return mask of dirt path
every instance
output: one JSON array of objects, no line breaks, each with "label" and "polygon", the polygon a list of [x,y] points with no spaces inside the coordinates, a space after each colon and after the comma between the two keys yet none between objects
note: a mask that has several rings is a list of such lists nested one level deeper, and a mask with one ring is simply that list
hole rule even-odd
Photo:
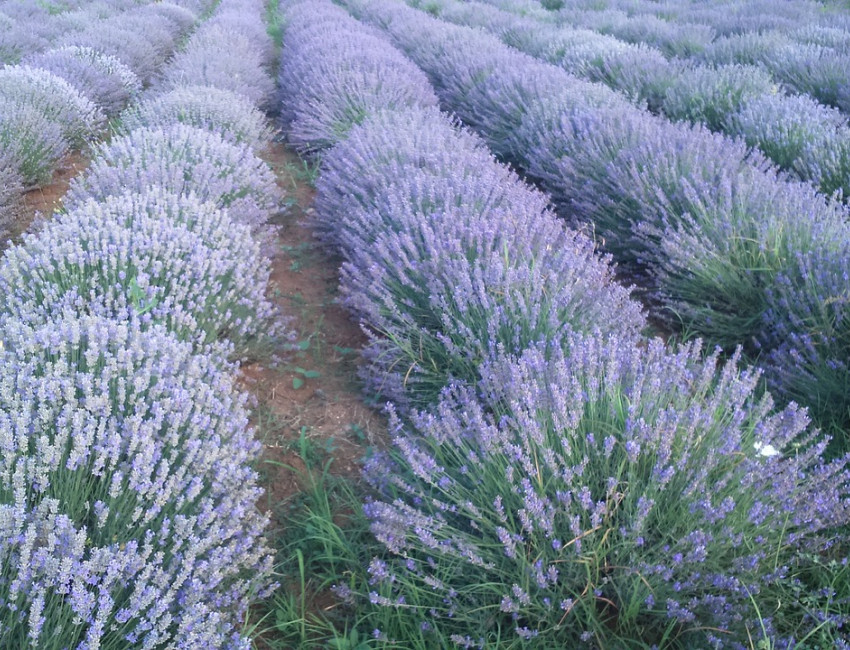
[{"label": "dirt path", "polygon": [[247,387],[258,399],[256,422],[258,433],[265,445],[261,468],[265,481],[267,508],[274,514],[278,504],[301,490],[297,470],[304,469],[299,452],[302,436],[319,450],[333,457],[332,473],[353,478],[360,475],[359,463],[370,445],[379,444],[386,436],[386,425],[378,413],[363,402],[356,380],[357,353],[365,340],[358,326],[337,302],[338,270],[341,260],[331,257],[314,237],[310,224],[314,191],[309,181],[310,172],[298,156],[276,142],[263,156],[276,172],[279,183],[286,193],[289,207],[278,219],[281,230],[273,262],[271,295],[283,312],[293,318],[291,326],[297,333],[296,349],[280,352],[287,355],[280,363],[255,363],[242,367]]}]

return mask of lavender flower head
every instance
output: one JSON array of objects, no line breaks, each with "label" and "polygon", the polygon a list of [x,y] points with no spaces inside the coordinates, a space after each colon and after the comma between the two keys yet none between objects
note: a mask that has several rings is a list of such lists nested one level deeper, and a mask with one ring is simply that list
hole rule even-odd
[{"label": "lavender flower head", "polygon": [[697,346],[670,353],[658,339],[639,347],[624,339],[573,336],[564,352],[538,347],[483,367],[480,394],[459,385],[446,391],[434,411],[417,413],[408,427],[393,416],[391,426],[397,431],[392,472],[383,471],[382,497],[365,506],[375,535],[397,559],[372,568],[376,603],[417,602],[405,615],[427,622],[462,645],[462,639],[509,634],[518,641],[534,637],[539,647],[577,647],[590,636],[606,648],[631,638],[659,644],[672,628],[689,647],[716,647],[710,627],[726,630],[730,640],[746,639],[758,617],[749,595],[757,593],[761,606],[770,605],[775,563],[790,562],[795,552],[828,545],[829,527],[846,523],[850,482],[845,460],[827,465],[820,457],[825,443],[806,430],[806,415],[794,407],[772,413],[770,397],[756,398],[757,373],[736,367],[737,358],[720,367],[716,354],[704,360]]},{"label": "lavender flower head", "polygon": [[223,369],[157,325],[140,331],[137,323],[94,317],[60,317],[56,320],[34,330],[23,326],[2,327],[0,387],[0,562],[4,579],[0,585],[0,637],[15,647],[159,647],[250,648],[239,632],[249,602],[270,592],[273,555],[263,536],[268,519],[255,510],[261,493],[252,464],[260,451],[248,423],[245,396],[236,391],[231,368]]},{"label": "lavender flower head", "polygon": [[279,208],[281,196],[274,174],[265,162],[256,156],[248,145],[228,142],[219,134],[185,124],[176,124],[169,126],[138,129],[95,148],[93,162],[83,175],[74,179],[64,200],[65,206],[71,209],[91,198],[100,199],[127,191],[143,191],[150,187],[159,187],[176,194],[194,194],[202,201],[209,201],[221,208],[226,208],[233,220],[245,224],[262,233],[264,225]]},{"label": "lavender flower head", "polygon": [[255,150],[264,148],[272,140],[274,133],[265,116],[245,97],[231,91],[210,86],[182,86],[134,105],[122,114],[121,131],[125,134],[142,127],[158,127],[165,128],[180,123],[214,132],[229,142],[247,145]]},{"label": "lavender flower head", "polygon": [[49,321],[53,314],[68,310],[82,314],[97,314],[119,319],[137,319],[147,327],[161,322],[179,338],[201,346],[214,344],[221,338],[235,345],[240,355],[248,339],[275,333],[272,323],[273,307],[264,295],[271,268],[246,226],[234,222],[222,211],[191,196],[176,196],[160,188],[140,194],[126,193],[81,203],[66,214],[59,214],[36,233],[25,236],[22,244],[10,248],[0,264],[0,284],[3,288],[2,322],[24,322],[34,327]]}]

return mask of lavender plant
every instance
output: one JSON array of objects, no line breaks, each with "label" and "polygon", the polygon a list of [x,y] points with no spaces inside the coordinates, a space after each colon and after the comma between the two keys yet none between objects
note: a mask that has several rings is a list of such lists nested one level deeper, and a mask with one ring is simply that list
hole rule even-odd
[{"label": "lavender plant", "polygon": [[[317,180],[315,205],[318,230],[326,241],[349,258],[363,250],[362,245],[377,234],[388,229],[397,230],[392,213],[387,214],[389,221],[381,221],[380,208],[386,205],[385,190],[412,174],[424,179],[442,179],[457,186],[454,195],[443,195],[444,202],[434,208],[465,205],[484,214],[487,210],[536,200],[542,213],[546,206],[546,199],[518,182],[516,176],[505,166],[497,165],[479,136],[462,127],[434,108],[412,109],[400,111],[380,111],[350,131],[347,137],[325,153],[322,160],[322,171]],[[364,214],[373,214],[374,218],[363,220]],[[361,218],[352,218],[357,211]],[[411,178],[411,190],[416,180]]]},{"label": "lavender plant", "polygon": [[175,56],[156,85],[161,90],[165,91],[188,85],[200,85],[211,86],[241,94],[259,108],[268,108],[275,90],[273,81],[263,67],[262,53],[258,46],[241,32],[222,25],[208,25],[203,31],[196,33],[184,49]]},{"label": "lavender plant", "polygon": [[268,33],[266,24],[263,20],[265,5],[261,3],[241,2],[241,4],[232,2],[230,6],[222,5],[210,20],[209,24],[217,24],[242,34],[256,47],[265,68],[271,70],[277,54],[275,45]]},{"label": "lavender plant", "polygon": [[818,45],[823,47],[827,47],[845,53],[850,52],[850,33],[845,29],[835,26],[830,26],[814,24],[805,24],[792,32],[790,35],[793,40],[798,42]]},{"label": "lavender plant", "polygon": [[731,115],[752,99],[777,92],[778,88],[769,74],[759,67],[736,65],[727,65],[714,68],[701,66],[692,68],[679,75],[668,85],[661,108],[670,119],[704,123],[713,131],[724,131]]},{"label": "lavender plant", "polygon": [[[442,203],[440,182],[422,182],[423,196],[412,196],[410,207],[400,209],[410,188],[386,188],[387,204],[396,208],[391,215],[399,231],[378,234],[369,249],[341,268],[341,291],[347,305],[360,315],[371,342],[362,352],[368,364],[361,372],[368,388],[403,406],[429,404],[450,379],[476,381],[482,361],[500,350],[515,350],[542,339],[559,345],[571,331],[614,331],[636,335],[645,323],[639,304],[630,300],[628,290],[615,283],[609,259],[599,257],[591,241],[581,234],[564,229],[551,212],[540,212],[532,197],[529,205],[487,210],[484,215],[462,207],[433,208],[427,204],[436,196],[435,204]],[[429,207],[423,209],[415,204],[420,201]]]},{"label": "lavender plant", "polygon": [[[279,84],[286,94],[284,113],[289,122],[288,138],[302,153],[313,153],[333,145],[344,137],[351,128],[378,110],[436,106],[437,99],[424,74],[385,41],[358,27],[358,23],[340,11],[339,25],[328,29],[315,29],[311,13],[304,8],[312,5],[305,3],[288,11]],[[326,49],[328,41],[336,43],[333,50]]]},{"label": "lavender plant", "polygon": [[0,637],[4,646],[24,649],[189,647],[248,649],[251,642],[239,633],[251,599],[269,594],[273,555],[262,535],[268,520],[255,510],[260,491],[252,465],[260,451],[249,426],[245,396],[236,391],[232,374],[158,326],[141,330],[136,323],[93,317],[61,317],[35,330],[12,323],[3,326],[0,383],[0,598]]},{"label": "lavender plant", "polygon": [[825,106],[805,95],[765,95],[748,100],[727,120],[728,133],[743,137],[748,145],[757,147],[781,167],[796,172],[802,179],[813,181],[827,196],[840,189],[845,197],[850,195],[850,132],[846,125],[846,117],[837,109]]},{"label": "lavender plant", "polygon": [[70,45],[90,48],[115,57],[128,66],[139,77],[143,84],[147,84],[158,70],[164,61],[162,54],[153,43],[149,42],[141,33],[115,22],[101,21],[91,25],[82,31],[69,34],[58,41],[56,45]]},{"label": "lavender plant", "polygon": [[813,44],[793,44],[778,49],[772,58],[765,60],[765,63],[776,78],[800,93],[808,94],[822,103],[840,108],[846,112],[850,110],[850,106],[841,101],[850,69],[850,54],[839,53],[832,49]]},{"label": "lavender plant", "polygon": [[48,41],[31,30],[28,24],[19,22],[0,14],[0,63],[10,65],[19,63],[24,56],[43,49],[48,46]]},{"label": "lavender plant", "polygon": [[668,57],[690,58],[702,52],[713,40],[715,36],[715,31],[711,26],[683,21],[672,21],[664,20],[652,15],[633,16],[612,29],[610,33],[618,38],[630,43],[644,43],[659,49]]},{"label": "lavender plant", "polygon": [[449,388],[433,411],[417,413],[409,425],[392,416],[395,438],[391,461],[372,465],[369,477],[381,495],[365,506],[374,534],[392,556],[371,562],[372,603],[394,609],[396,615],[461,647],[746,647],[762,641],[789,648],[794,640],[781,637],[766,614],[778,606],[774,589],[802,549],[823,549],[831,545],[832,526],[847,524],[848,478],[846,460],[827,463],[820,458],[826,442],[807,429],[806,415],[794,406],[773,413],[770,397],[756,398],[757,372],[737,368],[737,357],[721,367],[715,355],[705,360],[695,345],[669,353],[658,339],[639,346],[623,339],[573,336],[565,353],[537,347],[485,366],[479,396],[467,386]]},{"label": "lavender plant", "polygon": [[699,58],[703,62],[715,65],[727,65],[731,64],[752,65],[764,64],[768,60],[775,57],[780,50],[792,42],[786,34],[776,31],[761,31],[759,32],[744,32],[719,38],[706,48]]},{"label": "lavender plant", "polygon": [[170,2],[157,2],[137,8],[133,13],[138,16],[154,16],[158,18],[165,18],[169,22],[161,22],[171,33],[173,38],[178,39],[192,28],[195,24],[198,18],[194,11],[187,7]]},{"label": "lavender plant", "polygon": [[16,170],[16,166],[13,160],[4,152],[0,152],[0,236],[5,237],[10,227],[15,221],[19,214],[20,206],[20,199],[23,192],[23,186],[20,176]]},{"label": "lavender plant", "polygon": [[[796,257],[815,250],[833,251],[849,240],[848,211],[844,204],[826,199],[809,184],[780,182],[771,174],[754,174],[738,181],[728,180],[716,186],[712,193],[702,193],[686,185],[682,190],[688,201],[688,216],[683,219],[668,219],[662,228],[651,234],[651,240],[657,242],[657,261],[652,271],[658,299],[673,323],[729,349],[741,343],[754,358],[776,344],[766,342],[767,333],[773,331],[770,294],[779,278],[793,271]],[[804,404],[809,404],[812,398],[799,400]]]},{"label": "lavender plant", "polygon": [[63,135],[63,129],[59,124],[49,119],[34,106],[0,97],[0,150],[18,174],[25,186],[31,187],[49,182],[54,170],[69,148],[68,142]]},{"label": "lavender plant", "polygon": [[141,92],[141,82],[134,72],[115,57],[88,47],[72,46],[64,46],[25,58],[26,65],[46,70],[64,79],[81,93],[92,100],[108,115],[115,115]]},{"label": "lavender plant", "polygon": [[[480,362],[498,349],[518,350],[537,340],[559,341],[573,329],[637,333],[644,322],[639,306],[629,299],[628,291],[613,283],[609,260],[598,258],[590,239],[562,227],[547,207],[547,198],[527,187],[509,170],[495,162],[475,137],[456,131],[437,111],[387,112],[355,129],[348,140],[328,152],[319,191],[319,218],[346,255],[340,286],[348,306],[357,313],[373,337],[364,355],[370,362],[364,373],[370,388],[405,404],[430,402],[450,377],[475,380]],[[357,197],[354,206],[345,196]]]},{"label": "lavender plant", "polygon": [[100,109],[65,80],[49,71],[27,66],[11,66],[0,69],[0,97],[5,101],[28,105],[62,128],[63,135],[73,145],[82,146],[105,125],[105,117]]},{"label": "lavender plant", "polygon": [[674,219],[687,213],[687,200],[684,196],[684,181],[709,197],[717,185],[742,173],[747,155],[746,146],[710,133],[704,128],[673,124],[626,106],[592,110],[586,109],[564,114],[553,124],[546,110],[529,112],[520,130],[529,146],[529,171],[543,182],[553,195],[578,222],[592,222],[605,241],[606,247],[620,259],[634,266],[645,265],[654,257],[657,242],[639,240],[634,234],[636,224],[645,221],[659,223],[665,213]]},{"label": "lavender plant", "polygon": [[261,238],[268,235],[267,222],[280,205],[281,193],[276,184],[274,175],[266,163],[256,156],[248,145],[230,143],[216,133],[184,124],[175,124],[168,127],[140,128],[96,148],[93,162],[82,176],[74,177],[64,201],[67,208],[74,208],[90,198],[100,199],[128,191],[142,191],[150,187],[159,187],[176,194],[195,194],[199,200],[212,202],[218,207],[227,209],[233,220],[250,226]]},{"label": "lavender plant", "polygon": [[176,196],[160,188],[139,194],[127,193],[79,203],[68,213],[58,215],[36,233],[26,235],[21,244],[10,248],[0,264],[0,284],[5,298],[0,312],[3,323],[18,322],[39,326],[67,309],[79,314],[95,314],[117,319],[138,319],[144,326],[163,324],[179,338],[203,347],[224,339],[235,346],[237,354],[244,354],[246,344],[254,338],[275,334],[273,305],[264,297],[271,268],[246,226],[233,222],[226,213],[191,196]]},{"label": "lavender plant", "polygon": [[848,287],[850,252],[846,237],[837,245],[802,251],[790,267],[782,273],[768,292],[768,310],[766,316],[769,327],[765,328],[765,345],[770,351],[766,361],[768,379],[772,387],[783,397],[809,405],[814,418],[825,429],[836,432],[835,452],[850,451],[850,440],[847,433],[850,429],[850,353],[850,291]]},{"label": "lavender plant", "polygon": [[122,114],[120,131],[125,134],[143,127],[156,127],[165,128],[180,123],[214,132],[227,141],[236,144],[244,144],[254,149],[262,149],[271,142],[274,132],[265,116],[245,97],[231,91],[209,86],[183,86],[136,104]]}]

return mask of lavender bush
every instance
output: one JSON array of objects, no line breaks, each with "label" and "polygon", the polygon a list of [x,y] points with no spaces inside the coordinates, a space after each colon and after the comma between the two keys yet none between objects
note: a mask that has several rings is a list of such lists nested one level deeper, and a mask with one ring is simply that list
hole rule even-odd
[{"label": "lavender bush", "polygon": [[195,34],[184,50],[178,53],[170,63],[163,75],[157,82],[157,88],[164,91],[187,85],[203,85],[216,87],[243,95],[256,106],[265,108],[269,106],[274,94],[274,83],[263,67],[262,50],[240,31],[221,25],[210,25]]},{"label": "lavender bush", "polygon": [[793,44],[778,49],[771,58],[765,60],[765,63],[776,78],[800,93],[808,94],[822,103],[840,108],[846,112],[850,112],[850,104],[845,104],[842,99],[850,68],[850,54],[839,53],[832,49],[813,44]]},{"label": "lavender bush", "polygon": [[160,188],[140,194],[126,193],[80,203],[67,213],[58,215],[36,233],[26,235],[22,243],[9,249],[0,265],[0,283],[5,299],[0,312],[3,322],[20,322],[39,325],[66,309],[81,314],[96,314],[118,319],[139,319],[144,325],[163,324],[179,338],[203,347],[224,339],[235,345],[237,354],[243,354],[247,342],[256,337],[276,334],[271,322],[274,308],[264,295],[271,267],[245,226],[233,222],[226,213],[191,196],[178,197]]},{"label": "lavender bush", "polygon": [[799,42],[804,43],[815,44],[823,47],[827,47],[845,53],[850,51],[850,33],[844,29],[834,26],[829,26],[814,24],[806,24],[793,31],[790,35],[793,40]]},{"label": "lavender bush", "polygon": [[[686,219],[669,220],[663,228],[651,234],[658,243],[657,262],[652,271],[659,301],[674,323],[729,349],[742,343],[754,358],[775,343],[764,342],[773,327],[769,319],[770,294],[779,277],[793,271],[795,257],[817,250],[835,250],[850,238],[846,205],[826,199],[809,184],[778,182],[772,174],[748,175],[744,182],[727,181],[716,186],[711,194],[685,188],[689,213]],[[811,400],[800,397],[801,403],[809,404]]]},{"label": "lavender bush", "polygon": [[777,92],[777,87],[770,75],[758,66],[727,65],[714,68],[701,66],[685,71],[671,82],[666,91],[661,108],[666,115],[672,119],[703,123],[714,131],[724,131],[731,115],[750,99]]},{"label": "lavender bush", "polygon": [[639,306],[629,300],[628,291],[614,284],[608,260],[598,258],[589,239],[563,228],[547,208],[547,198],[524,185],[514,174],[494,161],[476,138],[455,130],[437,111],[386,112],[354,129],[349,139],[326,154],[317,205],[323,226],[340,245],[348,260],[342,270],[341,288],[347,304],[361,317],[373,339],[365,354],[370,363],[365,372],[370,388],[405,403],[430,402],[450,377],[475,379],[480,362],[498,349],[516,350],[538,340],[560,341],[569,330],[598,330],[637,333],[644,323]]},{"label": "lavender bush", "polygon": [[274,42],[269,36],[263,17],[265,9],[264,3],[250,0],[240,0],[240,2],[221,5],[216,13],[211,18],[209,24],[217,24],[242,34],[256,47],[265,68],[271,69],[276,58],[276,47]]},{"label": "lavender bush", "polygon": [[[490,209],[508,209],[513,205],[535,201],[542,213],[546,208],[546,198],[520,183],[508,168],[497,164],[479,136],[455,123],[435,108],[377,112],[361,125],[352,129],[346,138],[325,153],[322,162],[322,172],[317,181],[315,203],[318,229],[324,238],[347,257],[358,254],[364,244],[380,232],[396,228],[392,213],[387,214],[388,221],[381,221],[387,188],[408,182],[411,193],[419,179],[442,180],[446,185],[435,209],[465,206],[483,216]],[[370,220],[361,218],[367,213],[374,215]],[[452,194],[446,193],[453,184],[455,188]],[[362,217],[352,218],[357,211]]]},{"label": "lavender bush", "polygon": [[135,323],[94,317],[62,317],[39,328],[4,326],[0,388],[0,579],[0,636],[7,647],[37,649],[160,647],[249,649],[250,641],[239,634],[249,602],[269,592],[273,556],[262,535],[268,521],[254,507],[261,493],[252,465],[260,451],[249,427],[245,396],[236,391],[231,368],[223,369],[157,325],[142,332]]},{"label": "lavender bush", "polygon": [[21,23],[0,14],[0,64],[18,64],[24,56],[43,49],[48,46],[48,41],[32,31],[26,23]]},{"label": "lavender bush", "polygon": [[128,66],[141,80],[144,85],[148,83],[164,61],[161,51],[143,35],[117,22],[102,21],[91,25],[83,31],[70,34],[60,39],[56,45],[72,45],[90,48],[115,57]]},{"label": "lavender bush", "polygon": [[762,641],[789,648],[794,642],[775,633],[770,615],[778,606],[773,588],[784,577],[799,551],[828,548],[832,526],[847,524],[849,474],[844,460],[827,465],[820,457],[826,442],[806,429],[807,418],[795,407],[772,413],[770,397],[756,398],[758,373],[737,368],[737,358],[720,367],[716,355],[704,360],[697,346],[669,353],[657,339],[639,347],[628,341],[574,336],[564,353],[537,347],[484,368],[480,399],[469,387],[447,389],[434,411],[416,414],[409,426],[392,417],[395,434],[392,462],[373,464],[369,477],[382,496],[365,506],[374,534],[395,558],[370,564],[373,602],[462,647],[688,647],[745,648]]},{"label": "lavender bush", "polygon": [[46,70],[27,66],[10,66],[0,69],[0,96],[3,100],[29,106],[42,114],[49,120],[61,126],[63,135],[73,145],[82,146],[105,125],[105,116],[99,108],[64,79]]},{"label": "lavender bush", "polygon": [[274,133],[265,116],[245,97],[231,91],[208,86],[183,86],[136,104],[123,113],[120,128],[121,132],[126,134],[142,127],[157,127],[164,128],[180,123],[214,132],[227,141],[236,144],[244,144],[255,149],[261,149],[271,143]]},{"label": "lavender bush", "polygon": [[190,8],[170,2],[156,2],[135,9],[134,14],[141,17],[152,16],[159,18],[165,18],[168,22],[160,23],[169,30],[174,38],[179,38],[193,27],[197,20],[197,16]]},{"label": "lavender bush", "polygon": [[272,172],[266,163],[256,156],[247,144],[231,144],[215,133],[182,123],[167,127],[140,128],[96,148],[93,162],[83,175],[73,179],[64,201],[66,207],[73,208],[90,198],[100,199],[128,191],[142,191],[150,187],[159,187],[176,194],[195,194],[200,201],[208,201],[227,210],[233,220],[248,225],[261,237],[268,234],[265,224],[280,204],[281,195]]},{"label": "lavender bush", "polygon": [[0,151],[13,167],[25,185],[29,187],[47,183],[60,160],[68,151],[69,145],[63,134],[62,126],[48,118],[35,107],[29,104],[10,100],[0,96]]},{"label": "lavender bush", "polygon": [[36,55],[27,57],[25,61],[27,65],[46,70],[64,79],[81,93],[92,100],[108,115],[115,115],[141,92],[141,82],[134,72],[115,57],[87,47],[73,46],[63,46]]},{"label": "lavender bush", "polygon": [[630,43],[644,43],[659,49],[668,57],[688,58],[697,55],[710,45],[715,36],[715,31],[711,26],[681,21],[672,21],[664,20],[652,15],[634,16],[611,29],[610,33],[618,38]]},{"label": "lavender bush", "polygon": [[[379,110],[437,105],[437,99],[424,74],[385,41],[373,35],[340,10],[336,24],[328,22],[317,29],[311,11],[312,3],[302,3],[287,10],[280,85],[284,92],[284,115],[289,124],[288,137],[295,147],[305,153],[317,152],[334,144],[344,137],[351,128]],[[327,49],[327,42],[336,43],[333,49]]]},{"label": "lavender bush", "polygon": [[699,59],[704,62],[715,65],[739,64],[744,65],[759,65],[776,56],[780,49],[788,45],[792,42],[787,35],[776,31],[763,31],[761,32],[745,32],[728,36],[715,40],[702,54]]},{"label": "lavender bush", "polygon": [[850,398],[850,289],[850,253],[849,238],[845,237],[838,245],[813,249],[801,253],[790,268],[780,275],[768,292],[769,300],[765,346],[772,348],[766,362],[768,379],[772,387],[784,397],[810,405],[813,416],[819,424],[837,435],[835,449],[842,452],[850,449]]},{"label": "lavender bush", "polygon": [[795,171],[802,179],[813,181],[825,195],[841,190],[844,196],[850,195],[850,132],[846,125],[846,117],[837,109],[825,106],[805,95],[765,95],[747,100],[737,112],[731,115],[726,126],[729,133],[743,137],[748,145],[757,147],[782,168]]}]

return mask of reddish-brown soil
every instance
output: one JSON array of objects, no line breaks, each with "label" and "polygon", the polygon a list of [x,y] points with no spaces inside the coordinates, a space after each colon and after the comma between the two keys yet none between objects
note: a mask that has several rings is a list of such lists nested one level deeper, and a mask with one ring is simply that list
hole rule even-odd
[{"label": "reddish-brown soil", "polygon": [[85,169],[89,161],[87,156],[79,152],[74,152],[64,158],[59,169],[55,172],[51,183],[45,186],[28,191],[23,197],[23,209],[21,217],[16,223],[10,234],[13,240],[19,238],[21,233],[27,230],[34,219],[40,216],[49,217],[56,209],[61,207],[62,199],[68,188],[71,180]]},{"label": "reddish-brown soil", "polygon": [[380,444],[386,438],[386,425],[378,413],[362,401],[356,379],[357,352],[365,340],[357,323],[351,320],[337,299],[339,259],[332,258],[315,238],[311,224],[314,190],[307,180],[304,164],[298,156],[276,143],[263,155],[277,174],[280,186],[286,192],[288,208],[277,219],[280,230],[271,278],[270,295],[284,314],[292,319],[289,327],[297,333],[295,349],[275,350],[284,357],[278,362],[256,362],[242,367],[246,386],[258,399],[256,422],[265,449],[261,469],[265,480],[267,507],[274,514],[277,505],[301,490],[300,479],[304,468],[300,455],[302,439],[320,453],[334,458],[329,471],[335,474],[353,478],[359,475],[361,460],[370,445]]}]

